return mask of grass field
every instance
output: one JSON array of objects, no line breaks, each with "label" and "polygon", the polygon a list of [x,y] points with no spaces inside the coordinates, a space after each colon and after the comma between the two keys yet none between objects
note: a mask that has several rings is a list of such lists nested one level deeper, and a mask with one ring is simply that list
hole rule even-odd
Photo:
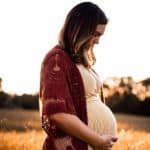
[{"label": "grass field", "polygon": [[[4,109],[6,110],[0,110],[0,150],[41,150],[42,144],[45,137],[45,135],[41,128],[39,113],[39,112],[35,111],[15,110],[8,110]],[[113,150],[150,150],[150,118],[147,117],[135,116],[119,114],[115,114],[117,119],[118,125],[118,135],[119,139],[115,146],[114,146]]]}]

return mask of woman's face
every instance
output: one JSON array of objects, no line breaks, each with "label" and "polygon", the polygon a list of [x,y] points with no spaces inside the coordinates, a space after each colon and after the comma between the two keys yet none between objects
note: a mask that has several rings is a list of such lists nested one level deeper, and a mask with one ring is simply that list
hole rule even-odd
[{"label": "woman's face", "polygon": [[94,35],[92,39],[91,40],[91,46],[92,48],[95,44],[99,44],[100,37],[103,35],[106,27],[106,25],[98,24],[96,28],[95,34]]}]

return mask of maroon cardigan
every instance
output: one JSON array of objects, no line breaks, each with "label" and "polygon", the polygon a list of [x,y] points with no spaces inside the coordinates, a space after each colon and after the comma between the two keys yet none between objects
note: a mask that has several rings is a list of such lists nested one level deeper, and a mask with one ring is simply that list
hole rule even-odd
[{"label": "maroon cardigan", "polygon": [[82,79],[80,74],[79,71],[76,66],[65,51],[64,51],[58,46],[56,46],[50,51],[48,53],[45,57],[42,64],[41,68],[40,85],[40,100],[42,103],[42,126],[45,131],[47,134],[43,147],[43,150],[87,150],[87,143],[84,142],[63,132],[60,128],[56,127],[49,119],[49,116],[56,113],[61,112],[63,112],[76,115],[77,116],[86,124],[87,124],[87,118],[86,101],[84,88]]}]

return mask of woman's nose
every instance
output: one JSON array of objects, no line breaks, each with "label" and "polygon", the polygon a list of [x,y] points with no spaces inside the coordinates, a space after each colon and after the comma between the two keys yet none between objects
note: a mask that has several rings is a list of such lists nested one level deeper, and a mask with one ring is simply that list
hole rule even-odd
[{"label": "woman's nose", "polygon": [[100,37],[95,37],[94,42],[96,44],[100,43],[99,42]]}]

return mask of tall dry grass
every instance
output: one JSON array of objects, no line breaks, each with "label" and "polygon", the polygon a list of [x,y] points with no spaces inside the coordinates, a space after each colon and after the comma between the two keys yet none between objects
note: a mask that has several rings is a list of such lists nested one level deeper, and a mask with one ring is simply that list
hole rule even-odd
[{"label": "tall dry grass", "polygon": [[31,131],[20,132],[16,131],[5,132],[3,131],[0,132],[0,150],[40,150],[42,149],[42,145],[44,138],[44,133],[43,135],[42,131],[31,130]]},{"label": "tall dry grass", "polygon": [[[43,141],[44,141],[45,135],[41,128],[40,122],[39,113],[34,111],[14,110],[0,110],[0,150],[41,150]],[[118,135],[119,139],[117,143],[115,145],[113,149],[114,150],[150,150],[150,119],[147,117],[133,116],[120,114],[116,114],[116,116],[118,123]]]}]

